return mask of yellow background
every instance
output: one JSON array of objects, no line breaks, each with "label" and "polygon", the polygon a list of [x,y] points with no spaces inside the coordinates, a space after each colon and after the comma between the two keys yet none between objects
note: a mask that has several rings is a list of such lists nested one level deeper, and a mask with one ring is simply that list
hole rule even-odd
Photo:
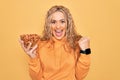
[{"label": "yellow background", "polygon": [[18,41],[19,35],[29,33],[27,34],[34,33],[41,34],[43,29],[45,15],[47,11],[51,6],[56,5],[63,5],[70,9],[70,11],[74,19],[77,31],[84,36],[86,36],[90,37],[91,41],[91,47],[92,51],[91,58],[92,61],[89,73],[85,80],[120,80],[120,1],[114,0],[1,0],[0,3],[0,80],[31,80],[28,73],[28,66],[27,62],[28,58],[22,49]]}]

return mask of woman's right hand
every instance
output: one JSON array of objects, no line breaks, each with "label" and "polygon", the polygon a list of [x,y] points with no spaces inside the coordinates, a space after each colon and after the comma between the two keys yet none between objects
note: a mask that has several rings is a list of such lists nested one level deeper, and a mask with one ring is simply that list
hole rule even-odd
[{"label": "woman's right hand", "polygon": [[24,43],[20,38],[19,41],[21,45],[21,46],[27,55],[28,55],[32,58],[35,58],[36,56],[36,50],[38,45],[37,44],[31,48],[32,43],[30,42],[28,46],[26,47],[25,48]]}]

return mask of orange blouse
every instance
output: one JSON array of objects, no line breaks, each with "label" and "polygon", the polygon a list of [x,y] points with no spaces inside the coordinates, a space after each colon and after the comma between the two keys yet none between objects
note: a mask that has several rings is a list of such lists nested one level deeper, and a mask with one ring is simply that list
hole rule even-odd
[{"label": "orange blouse", "polygon": [[33,80],[83,80],[83,79],[87,74],[89,70],[90,62],[90,55],[86,55],[84,54],[78,55],[76,54],[80,54],[77,50],[75,51],[72,49],[67,47],[67,43],[64,39],[60,41],[55,39],[54,37],[53,40],[55,42],[51,42],[51,40],[47,41],[39,41],[38,45],[39,45],[38,49],[37,50],[37,57],[35,58],[30,58],[29,63],[29,72],[32,79]]}]

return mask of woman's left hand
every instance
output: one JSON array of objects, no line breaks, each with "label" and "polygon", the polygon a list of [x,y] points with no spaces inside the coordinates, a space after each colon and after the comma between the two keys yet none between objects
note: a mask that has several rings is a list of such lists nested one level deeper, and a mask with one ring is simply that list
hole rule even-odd
[{"label": "woman's left hand", "polygon": [[82,37],[78,42],[81,49],[84,50],[88,48],[90,48],[90,39],[86,37]]}]

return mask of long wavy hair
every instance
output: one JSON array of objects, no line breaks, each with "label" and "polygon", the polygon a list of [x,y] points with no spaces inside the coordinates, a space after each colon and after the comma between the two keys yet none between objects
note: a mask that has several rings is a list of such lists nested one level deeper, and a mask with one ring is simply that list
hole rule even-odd
[{"label": "long wavy hair", "polygon": [[69,43],[70,47],[74,49],[76,46],[77,45],[76,42],[77,41],[81,38],[81,35],[78,35],[75,29],[75,27],[73,19],[71,13],[70,13],[68,8],[65,7],[60,5],[61,6],[56,5],[52,7],[48,10],[48,11],[46,15],[44,27],[43,34],[43,38],[42,36],[41,40],[50,40],[52,36],[51,27],[50,28],[51,17],[50,16],[54,13],[58,11],[63,13],[66,18],[67,22],[66,35],[67,42]]}]

